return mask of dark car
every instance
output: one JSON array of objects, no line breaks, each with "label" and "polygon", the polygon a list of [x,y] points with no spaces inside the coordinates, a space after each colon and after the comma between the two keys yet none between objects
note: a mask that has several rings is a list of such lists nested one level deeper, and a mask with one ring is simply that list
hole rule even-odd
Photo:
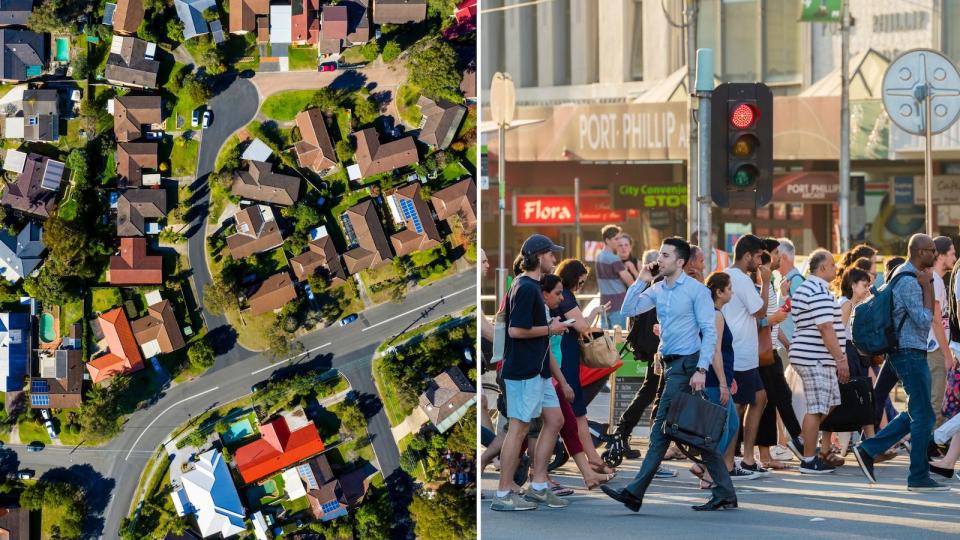
[{"label": "dark car", "polygon": [[259,391],[264,389],[267,385],[267,381],[261,381],[251,386],[250,391],[251,393],[255,393]]},{"label": "dark car", "polygon": [[42,451],[44,447],[43,443],[37,441],[33,441],[35,442],[31,442],[27,447],[28,452],[37,452]]},{"label": "dark car", "polygon": [[340,326],[345,326],[357,320],[358,319],[358,315],[356,314],[352,314],[342,319],[339,323]]}]

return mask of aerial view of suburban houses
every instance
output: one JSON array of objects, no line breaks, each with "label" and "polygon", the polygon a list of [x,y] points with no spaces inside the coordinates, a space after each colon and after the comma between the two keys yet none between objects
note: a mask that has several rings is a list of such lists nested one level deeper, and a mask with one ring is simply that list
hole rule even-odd
[{"label": "aerial view of suburban houses", "polygon": [[321,538],[475,538],[476,293],[477,215],[476,0],[0,0],[0,438],[0,538],[44,539]]}]

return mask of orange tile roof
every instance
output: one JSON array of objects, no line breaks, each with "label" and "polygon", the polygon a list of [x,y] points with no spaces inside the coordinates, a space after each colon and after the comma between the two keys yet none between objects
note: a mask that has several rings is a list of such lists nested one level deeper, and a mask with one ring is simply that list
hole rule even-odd
[{"label": "orange tile roof", "polygon": [[325,447],[313,422],[306,426],[291,433],[284,417],[280,417],[272,421],[262,425],[260,430],[262,438],[237,449],[235,456],[236,465],[245,483],[250,483],[268,476],[309,458],[324,451]]},{"label": "orange tile roof", "polygon": [[129,322],[122,308],[116,308],[98,317],[98,321],[109,347],[109,353],[87,362],[87,369],[91,376],[92,382],[97,383],[109,378],[117,374],[132,373],[143,369],[144,364]]}]

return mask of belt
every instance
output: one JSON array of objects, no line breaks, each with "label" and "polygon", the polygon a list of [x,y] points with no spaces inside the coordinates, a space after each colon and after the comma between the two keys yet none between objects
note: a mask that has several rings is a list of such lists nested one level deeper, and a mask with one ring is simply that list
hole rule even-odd
[{"label": "belt", "polygon": [[678,354],[662,355],[661,357],[663,362],[670,362],[681,359],[697,355],[700,353],[690,353],[688,354]]}]

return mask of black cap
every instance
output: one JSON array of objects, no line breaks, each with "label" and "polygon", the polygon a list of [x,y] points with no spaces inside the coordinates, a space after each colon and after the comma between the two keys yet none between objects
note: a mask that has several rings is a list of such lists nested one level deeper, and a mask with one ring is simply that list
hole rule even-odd
[{"label": "black cap", "polygon": [[547,237],[541,234],[533,234],[525,240],[521,248],[521,253],[524,255],[530,255],[549,250],[557,253],[562,252],[563,247],[556,245]]}]

